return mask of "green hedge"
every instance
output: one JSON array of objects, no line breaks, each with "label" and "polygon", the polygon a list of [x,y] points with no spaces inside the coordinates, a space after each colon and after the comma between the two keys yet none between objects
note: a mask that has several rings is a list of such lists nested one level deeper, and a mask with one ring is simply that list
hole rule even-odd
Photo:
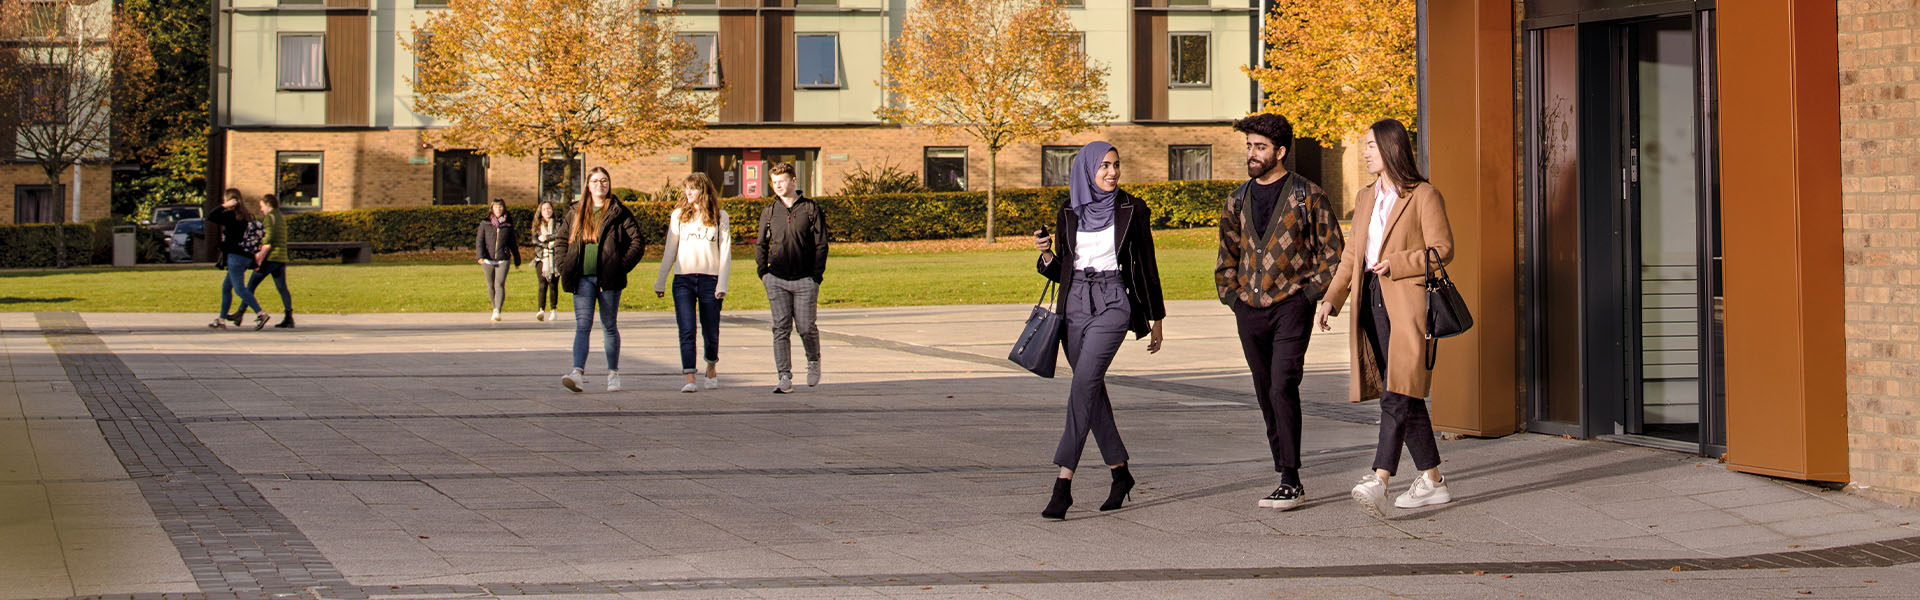
[{"label": "green hedge", "polygon": [[[984,235],[986,191],[815,198],[825,208],[834,241],[852,242],[945,239]],[[368,241],[378,253],[473,247],[475,229],[490,209],[485,205],[369,209],[300,213],[288,217],[290,235],[297,241]],[[1152,207],[1155,227],[1178,228],[1213,226],[1224,198],[1240,183],[1236,181],[1185,181],[1132,184],[1122,186]],[[1003,189],[997,194],[996,233],[1020,236],[1050,222],[1054,211],[1066,198],[1066,188]],[[731,217],[733,238],[742,244],[754,237],[759,212],[769,199],[727,198],[721,204]],[[628,203],[652,245],[661,242],[673,204],[639,199]],[[508,211],[524,242],[527,238],[534,206],[510,204]]]},{"label": "green hedge", "polygon": [[[19,225],[0,225],[0,268],[46,268],[55,266],[55,224],[23,224]],[[112,230],[114,226],[127,224],[122,218],[105,218],[86,223],[65,223],[66,262],[70,266],[80,266],[92,264],[110,264],[112,260]],[[163,234],[144,228],[136,228],[136,260],[141,263],[163,263],[165,256],[165,240]]]}]

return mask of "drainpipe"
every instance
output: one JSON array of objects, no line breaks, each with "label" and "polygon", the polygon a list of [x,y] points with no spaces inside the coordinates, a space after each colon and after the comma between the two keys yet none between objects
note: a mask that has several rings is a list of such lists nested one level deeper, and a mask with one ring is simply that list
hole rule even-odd
[{"label": "drainpipe", "polygon": [[81,159],[75,159],[73,168],[71,202],[70,212],[71,216],[70,221],[77,223],[81,222],[80,211],[82,175],[81,176],[82,164]]}]

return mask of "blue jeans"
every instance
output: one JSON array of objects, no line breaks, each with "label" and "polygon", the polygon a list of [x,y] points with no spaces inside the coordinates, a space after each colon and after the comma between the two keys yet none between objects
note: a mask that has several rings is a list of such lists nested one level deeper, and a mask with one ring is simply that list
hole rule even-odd
[{"label": "blue jeans", "polygon": [[574,292],[574,308],[576,327],[572,356],[574,369],[584,370],[596,301],[598,302],[603,331],[603,347],[609,371],[617,371],[620,345],[620,340],[617,324],[617,314],[621,291],[600,289],[596,276],[586,276],[581,278]]},{"label": "blue jeans", "polygon": [[703,334],[706,362],[716,363],[718,359],[718,332],[720,312],[723,301],[715,297],[719,277],[709,274],[686,274],[674,276],[672,289],[679,335],[681,359],[684,373],[695,373],[695,355],[696,311],[698,332]]},{"label": "blue jeans", "polygon": [[252,256],[238,254],[226,254],[226,276],[222,284],[220,312],[223,316],[228,314],[232,299],[230,295],[238,295],[244,308],[248,308],[258,313],[264,312],[249,287],[245,285],[247,269],[252,265]]}]

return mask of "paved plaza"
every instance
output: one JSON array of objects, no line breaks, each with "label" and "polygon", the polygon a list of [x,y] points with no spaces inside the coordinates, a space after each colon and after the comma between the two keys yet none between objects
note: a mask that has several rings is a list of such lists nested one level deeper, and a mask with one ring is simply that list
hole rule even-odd
[{"label": "paved plaza", "polygon": [[1161,354],[1126,343],[1108,381],[1139,485],[1125,509],[1098,513],[1107,481],[1091,443],[1067,521],[1040,519],[1054,473],[1049,461],[1064,418],[1065,379],[1039,380],[1002,359],[1029,306],[822,309],[825,383],[774,396],[765,312],[729,314],[722,330],[722,390],[682,394],[672,314],[622,314],[624,392],[607,393],[596,331],[586,394],[563,391],[572,323],[538,323],[525,311],[493,324],[480,314],[301,315],[299,330],[207,330],[203,314],[0,313],[0,598],[610,598],[1818,598],[1915,597],[1920,583],[1920,515],[1828,489],[1737,473],[1690,454],[1529,434],[1440,442],[1455,502],[1372,518],[1346,496],[1371,461],[1376,405],[1346,403],[1346,332],[1316,333],[1307,364],[1305,507],[1284,513],[1255,506],[1276,482],[1229,311],[1214,302],[1172,302]]}]

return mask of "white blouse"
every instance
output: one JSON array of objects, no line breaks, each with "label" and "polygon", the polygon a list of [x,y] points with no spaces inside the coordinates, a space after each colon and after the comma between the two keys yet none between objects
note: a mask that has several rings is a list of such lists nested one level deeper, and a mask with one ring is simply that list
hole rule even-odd
[{"label": "white blouse", "polygon": [[1399,198],[1397,189],[1387,183],[1383,177],[1375,186],[1376,195],[1374,208],[1369,222],[1364,268],[1372,268],[1379,260],[1387,225],[1393,209]]},{"label": "white blouse", "polygon": [[1117,259],[1117,239],[1118,227],[1110,227],[1105,230],[1096,232],[1078,231],[1075,242],[1073,269],[1077,271],[1091,268],[1097,271],[1119,271]]},{"label": "white blouse", "polygon": [[722,210],[714,227],[706,226],[697,219],[691,222],[681,222],[681,210],[675,209],[669,219],[670,224],[659,272],[655,285],[655,291],[665,291],[669,274],[708,274],[717,276],[716,292],[727,293],[731,258],[731,246],[728,214]]}]

